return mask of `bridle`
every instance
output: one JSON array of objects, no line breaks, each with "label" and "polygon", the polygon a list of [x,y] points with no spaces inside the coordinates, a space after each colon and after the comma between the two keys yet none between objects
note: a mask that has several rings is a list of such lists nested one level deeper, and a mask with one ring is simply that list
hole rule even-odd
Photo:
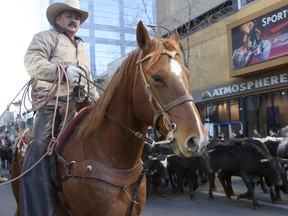
[{"label": "bridle", "polygon": [[[152,127],[154,135],[158,140],[156,131],[157,129],[157,125],[162,115],[164,125],[168,131],[168,133],[165,140],[159,141],[154,141],[154,145],[159,144],[167,144],[174,140],[175,136],[174,137],[174,133],[177,129],[177,125],[169,115],[168,112],[174,108],[184,103],[191,101],[193,101],[193,99],[191,95],[184,95],[172,101],[165,105],[162,105],[159,101],[148,82],[144,74],[144,69],[143,71],[142,63],[151,58],[154,54],[154,52],[152,52],[136,62],[136,64],[138,64],[140,68],[140,73],[143,81],[144,87],[145,90],[148,96],[150,104],[154,111],[153,119],[153,123]],[[169,51],[164,49],[161,54],[163,55],[167,55],[171,58],[175,58],[177,54],[176,51]],[[154,101],[155,103],[152,102]]]},{"label": "bridle", "polygon": [[[172,142],[175,138],[174,133],[177,129],[177,125],[169,115],[168,112],[177,106],[190,101],[194,101],[191,95],[184,95],[172,101],[165,105],[161,105],[159,101],[148,82],[144,74],[144,69],[143,71],[142,63],[151,58],[154,54],[154,51],[136,62],[137,66],[139,64],[140,74],[142,78],[142,82],[152,108],[154,112],[153,119],[153,123],[152,127],[156,140],[152,140],[148,138],[140,132],[132,129],[124,125],[119,121],[113,117],[108,113],[105,114],[110,120],[131,132],[138,138],[149,144],[153,146],[163,144],[168,144]],[[157,135],[157,124],[162,116],[164,125],[168,131],[165,139],[159,141]],[[163,55],[167,55],[171,58],[175,58],[177,54],[176,51],[163,50],[161,54]]]}]

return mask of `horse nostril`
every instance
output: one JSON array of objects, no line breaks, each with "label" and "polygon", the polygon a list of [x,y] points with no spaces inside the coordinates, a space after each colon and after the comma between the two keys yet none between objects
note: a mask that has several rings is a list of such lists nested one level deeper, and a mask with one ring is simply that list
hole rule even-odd
[{"label": "horse nostril", "polygon": [[188,151],[192,152],[196,152],[198,148],[197,142],[195,137],[191,137],[187,142],[187,147]]}]

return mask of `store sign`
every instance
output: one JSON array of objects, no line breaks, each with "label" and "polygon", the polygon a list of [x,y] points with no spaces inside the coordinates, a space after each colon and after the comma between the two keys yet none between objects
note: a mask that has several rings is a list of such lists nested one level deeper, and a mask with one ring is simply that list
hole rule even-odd
[{"label": "store sign", "polygon": [[195,102],[199,102],[207,100],[215,99],[225,97],[237,95],[245,94],[253,92],[257,92],[263,90],[264,90],[286,86],[288,85],[288,72],[283,72],[281,73],[275,74],[268,76],[261,76],[263,77],[258,76],[257,78],[245,80],[240,82],[224,85],[218,86],[214,88],[211,88],[193,93],[192,94],[194,98]]}]

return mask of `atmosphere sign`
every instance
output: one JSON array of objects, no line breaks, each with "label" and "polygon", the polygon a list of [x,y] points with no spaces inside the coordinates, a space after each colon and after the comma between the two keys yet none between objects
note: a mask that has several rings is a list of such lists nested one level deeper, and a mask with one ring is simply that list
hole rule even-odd
[{"label": "atmosphere sign", "polygon": [[249,21],[236,27],[231,29],[232,54],[233,70],[235,70],[267,61],[280,57],[284,56],[288,54],[288,5],[280,8],[255,19]]},{"label": "atmosphere sign", "polygon": [[249,93],[258,92],[264,90],[279,88],[283,87],[287,87],[288,83],[288,72],[281,71],[268,75],[260,76],[250,79],[224,85],[217,86],[213,88],[205,89],[192,93],[193,99],[194,97],[195,102],[200,102],[210,100],[239,95],[244,95]]}]

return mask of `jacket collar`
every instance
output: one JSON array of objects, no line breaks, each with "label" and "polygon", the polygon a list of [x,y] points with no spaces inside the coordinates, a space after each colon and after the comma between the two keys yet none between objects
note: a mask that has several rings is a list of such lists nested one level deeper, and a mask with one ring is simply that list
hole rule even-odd
[{"label": "jacket collar", "polygon": [[[67,33],[64,29],[57,25],[54,25],[53,28],[55,30],[60,34],[64,34],[70,39],[69,35]],[[84,42],[82,38],[77,36],[74,36],[74,38],[76,41],[79,40],[83,42]]]}]

